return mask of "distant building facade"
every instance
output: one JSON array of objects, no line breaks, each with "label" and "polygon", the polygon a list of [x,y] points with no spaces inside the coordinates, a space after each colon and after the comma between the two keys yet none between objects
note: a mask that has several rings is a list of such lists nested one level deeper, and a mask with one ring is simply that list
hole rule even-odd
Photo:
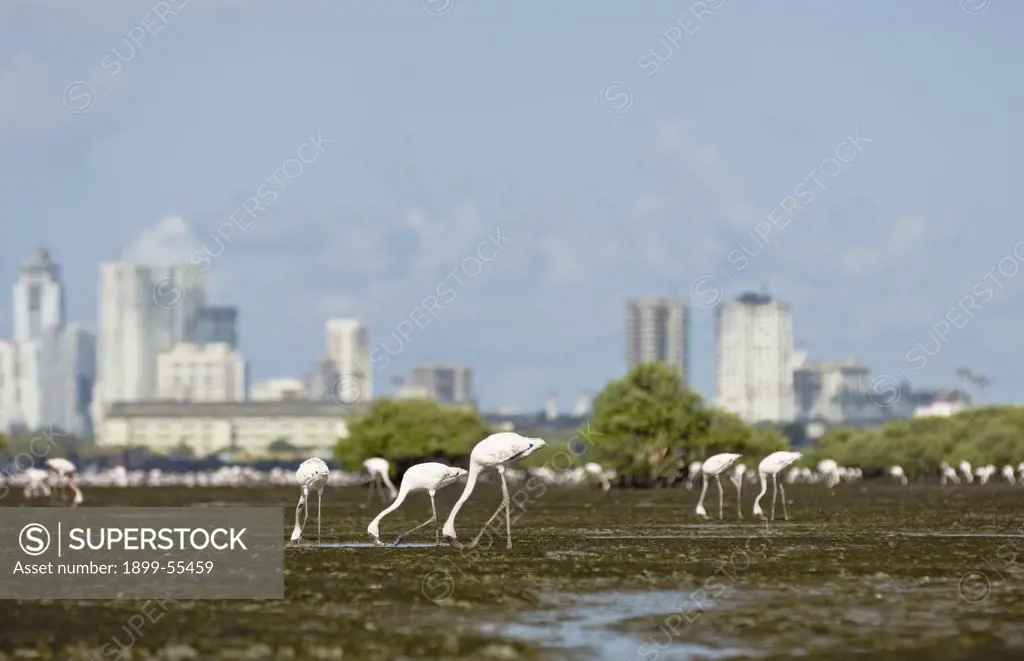
[{"label": "distant building facade", "polygon": [[716,405],[739,416],[748,423],[767,422],[790,422],[794,417],[793,338],[791,309],[788,304],[776,301],[764,294],[746,293],[736,300],[719,306],[716,310]]},{"label": "distant building facade", "polygon": [[326,323],[326,357],[335,362],[335,368],[342,385],[338,393],[342,403],[351,404],[360,401],[367,401],[372,397],[373,391],[372,363],[370,357],[369,335],[366,327],[361,320],[353,318],[331,318]]},{"label": "distant building facade", "polygon": [[201,309],[197,312],[195,339],[197,344],[202,345],[221,343],[228,345],[232,350],[237,350],[239,345],[238,326],[238,308],[234,306],[208,306]]},{"label": "distant building facade", "polygon": [[689,383],[689,319],[686,305],[683,300],[670,298],[647,298],[627,300],[625,315],[627,369],[631,370],[638,365],[647,362],[660,362],[674,366],[679,370],[683,383]]},{"label": "distant building facade", "polygon": [[878,416],[867,395],[870,384],[870,370],[853,359],[806,365],[793,371],[793,385],[797,420],[817,419],[833,423],[866,421]]},{"label": "distant building facade", "polygon": [[117,403],[112,405],[103,423],[98,439],[102,447],[145,447],[156,453],[171,454],[185,444],[198,456],[206,456],[225,451],[256,453],[266,452],[272,442],[283,439],[296,446],[307,448],[318,456],[330,456],[338,440],[349,437],[348,417],[362,413],[361,407],[341,407],[332,402],[290,401],[238,402],[204,402],[153,401]]},{"label": "distant building facade", "polygon": [[189,343],[179,343],[167,352],[160,354],[157,359],[157,399],[199,402],[241,402],[247,399],[246,363],[242,355],[225,343],[214,343],[203,346]]},{"label": "distant building facade", "polygon": [[278,378],[265,380],[251,384],[248,400],[262,402],[308,400],[310,396],[305,383],[299,379],[289,378]]},{"label": "distant building facade", "polygon": [[473,404],[475,400],[472,387],[472,372],[468,366],[451,364],[424,364],[413,367],[410,386],[425,392],[426,396],[434,399],[441,403],[456,404]]}]

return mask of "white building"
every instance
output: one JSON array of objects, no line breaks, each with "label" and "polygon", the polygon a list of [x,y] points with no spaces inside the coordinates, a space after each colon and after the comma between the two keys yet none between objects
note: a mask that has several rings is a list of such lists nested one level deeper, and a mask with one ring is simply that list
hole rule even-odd
[{"label": "white building", "polygon": [[205,306],[201,272],[196,268],[187,271],[176,265],[145,265],[122,262],[100,264],[99,329],[97,344],[97,380],[92,408],[94,424],[99,424],[108,406],[115,402],[152,400],[157,396],[157,357],[179,343],[192,341],[198,312]]},{"label": "white building", "polygon": [[631,370],[639,364],[647,362],[661,362],[676,366],[679,370],[684,383],[689,383],[689,320],[685,302],[679,299],[653,298],[649,299],[632,299],[627,302],[625,313],[627,369]]},{"label": "white building", "polygon": [[337,374],[345,385],[341,390],[342,397],[356,397],[362,401],[368,401],[372,396],[372,367],[370,356],[369,335],[366,327],[359,319],[349,318],[334,318],[326,321],[326,353],[328,358],[334,361]]},{"label": "white building", "polygon": [[721,305],[716,310],[716,405],[737,414],[747,422],[788,422],[794,418],[794,400],[792,362],[793,343],[791,310],[790,305],[776,301],[765,295],[748,293],[733,302]]},{"label": "white building", "polygon": [[22,423],[30,429],[38,429],[48,424],[59,424],[59,403],[55,399],[60,387],[59,359],[59,338],[65,323],[65,296],[59,268],[45,248],[36,247],[19,270],[19,276],[13,288],[14,341],[17,345],[19,409],[23,417]]},{"label": "white building", "polygon": [[174,346],[170,351],[160,354],[157,359],[157,399],[199,402],[241,402],[246,400],[247,392],[246,376],[248,371],[243,356],[225,343],[214,342],[203,346],[190,343],[181,343]]},{"label": "white building", "polygon": [[805,364],[793,371],[793,379],[796,414],[797,419],[819,419],[834,423],[862,421],[878,417],[868,395],[870,369],[851,359],[817,365]]},{"label": "white building", "polygon": [[411,386],[426,392],[428,397],[432,398],[442,403],[455,404],[465,404],[474,402],[472,386],[472,373],[470,368],[464,365],[444,364],[422,364],[414,367],[412,371]]},{"label": "white building", "polygon": [[20,399],[18,391],[19,383],[18,375],[17,346],[12,340],[0,340],[0,433],[4,433],[23,426],[24,422],[20,407]]},{"label": "white building", "polygon": [[969,408],[966,404],[960,401],[936,401],[929,405],[915,408],[913,412],[913,417],[949,417],[957,414]]},{"label": "white building", "polygon": [[266,452],[270,444],[278,440],[284,440],[317,456],[331,456],[338,441],[349,436],[348,420],[362,412],[362,406],[342,407],[333,402],[291,401],[261,402],[150,402],[113,403],[98,435],[98,442],[103,447],[146,447],[155,453],[171,454],[185,444],[198,456],[207,456],[226,451],[242,454],[258,455]]},{"label": "white building", "polygon": [[291,378],[278,378],[261,381],[251,385],[249,396],[249,400],[254,401],[268,402],[275,401],[298,400],[309,399],[309,392],[302,380]]}]

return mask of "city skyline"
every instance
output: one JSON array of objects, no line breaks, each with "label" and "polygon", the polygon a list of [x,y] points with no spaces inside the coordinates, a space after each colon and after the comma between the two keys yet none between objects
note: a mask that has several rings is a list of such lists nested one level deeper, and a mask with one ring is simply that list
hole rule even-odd
[{"label": "city skyline", "polygon": [[[582,17],[564,5],[457,3],[443,16],[382,5],[351,6],[325,2],[190,3],[155,34],[141,26],[149,8],[118,0],[95,16],[70,2],[18,3],[0,27],[0,215],[6,227],[0,269],[8,280],[34,244],[45,244],[63,264],[69,317],[96,327],[96,264],[125,256],[160,257],[205,269],[210,304],[232,303],[242,309],[241,351],[253,365],[253,380],[305,373],[321,352],[323,319],[359,316],[380,341],[405,321],[414,331],[381,380],[382,389],[418,362],[455,361],[472,365],[481,405],[538,408],[551,388],[565,394],[596,388],[622,373],[621,305],[634,296],[687,296],[694,300],[692,384],[707,397],[714,391],[713,318],[702,295],[733,297],[766,281],[773,295],[794,305],[797,336],[817,357],[856,357],[876,374],[907,375],[923,386],[949,383],[960,365],[990,376],[987,402],[1024,401],[1024,377],[1011,361],[1023,312],[1016,191],[1023,105],[1012,62],[1020,61],[1024,6],[1000,2],[974,15],[951,3],[912,1],[886,7],[883,18],[854,6],[809,3],[792,9],[726,1],[697,21],[688,3],[596,4]],[[429,295],[445,303],[422,329],[409,316]],[[0,297],[4,329],[11,325],[9,290]],[[326,67],[334,75],[342,61],[339,84],[323,85]],[[141,32],[141,45],[126,46],[126,34]],[[500,233],[500,248],[479,244]]]}]

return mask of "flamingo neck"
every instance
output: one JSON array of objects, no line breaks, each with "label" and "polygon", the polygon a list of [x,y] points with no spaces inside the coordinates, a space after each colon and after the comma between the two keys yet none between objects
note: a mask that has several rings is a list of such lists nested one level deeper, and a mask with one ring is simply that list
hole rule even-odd
[{"label": "flamingo neck", "polygon": [[402,489],[394,502],[378,514],[376,518],[369,524],[368,529],[376,533],[378,529],[379,523],[384,517],[398,508],[404,501],[409,493],[409,489]]},{"label": "flamingo neck", "polygon": [[764,472],[759,472],[761,487],[760,491],[757,497],[754,502],[756,507],[758,505],[762,497],[766,494],[767,488],[767,474]]},{"label": "flamingo neck", "polygon": [[463,492],[450,513],[443,530],[447,534],[454,537],[454,522],[457,515],[462,506],[469,498],[473,491],[482,468],[479,464],[471,463],[467,478],[467,482]]}]

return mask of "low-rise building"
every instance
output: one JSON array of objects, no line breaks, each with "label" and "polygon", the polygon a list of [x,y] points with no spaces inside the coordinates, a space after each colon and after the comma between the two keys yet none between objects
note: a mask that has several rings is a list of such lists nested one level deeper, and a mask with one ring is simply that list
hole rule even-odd
[{"label": "low-rise building", "polygon": [[277,440],[285,440],[297,447],[308,448],[311,453],[332,452],[338,439],[349,437],[348,424],[352,417],[362,413],[361,406],[340,406],[335,402],[291,401],[239,402],[206,402],[150,401],[146,402],[121,402],[112,404],[99,432],[97,444],[102,447],[145,447],[154,453],[167,454],[186,446],[197,456],[207,456],[225,451],[259,454],[266,451],[269,445]]}]

